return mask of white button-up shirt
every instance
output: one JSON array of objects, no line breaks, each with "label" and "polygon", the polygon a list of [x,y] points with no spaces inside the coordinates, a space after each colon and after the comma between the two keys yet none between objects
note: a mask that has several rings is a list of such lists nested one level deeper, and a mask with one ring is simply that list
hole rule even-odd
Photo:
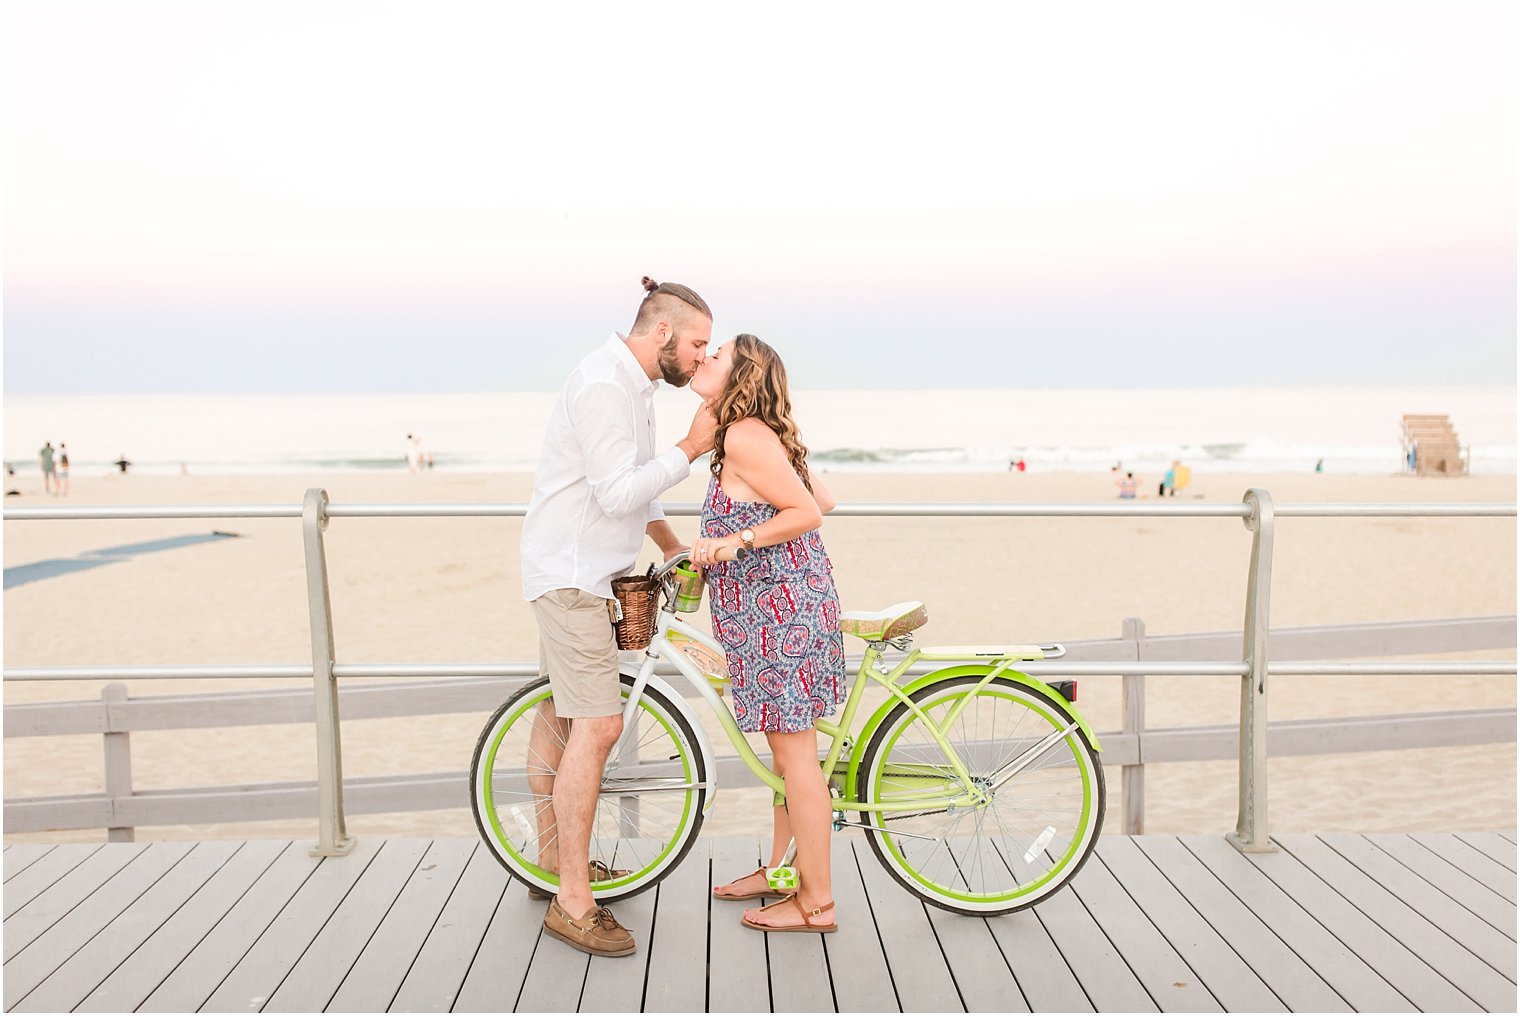
[{"label": "white button-up shirt", "polygon": [[521,560],[524,598],[531,601],[553,589],[574,588],[611,599],[611,579],[632,571],[650,522],[665,517],[655,498],[690,474],[690,462],[678,446],[655,456],[653,398],[656,387],[616,331],[607,343],[581,361],[570,375],[551,414],[521,536]]}]

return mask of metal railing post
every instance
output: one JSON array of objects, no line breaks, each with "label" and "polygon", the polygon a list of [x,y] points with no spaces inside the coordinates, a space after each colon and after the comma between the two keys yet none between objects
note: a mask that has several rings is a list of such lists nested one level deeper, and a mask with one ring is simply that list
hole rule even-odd
[{"label": "metal railing post", "polygon": [[[1145,675],[1130,674],[1122,676],[1122,733],[1135,736],[1137,751],[1136,764],[1122,766],[1122,830],[1125,835],[1142,835],[1144,831],[1145,794],[1144,743],[1145,717]],[[1138,645],[1144,637],[1145,627],[1142,619],[1128,618],[1123,621],[1122,638]]]},{"label": "metal railing post", "polygon": [[[123,702],[129,699],[127,685],[114,681],[102,690],[101,697],[107,712],[107,729],[103,736],[105,788],[107,797],[111,800],[113,820],[115,816],[115,803],[118,799],[132,795],[133,787],[129,733],[125,731],[115,731],[110,721],[110,703]],[[113,826],[108,827],[108,842],[134,842],[135,830],[132,826]]]},{"label": "metal railing post", "polygon": [[333,672],[334,646],[329,589],[323,534],[327,525],[327,492],[320,488],[311,488],[305,494],[302,517],[312,652],[317,759],[319,841],[310,856],[343,856],[353,851],[355,839],[347,834],[344,814],[339,715],[337,689]]},{"label": "metal railing post", "polygon": [[1268,699],[1267,694],[1269,615],[1274,516],[1271,494],[1262,488],[1250,488],[1243,499],[1252,511],[1244,523],[1253,534],[1244,623],[1243,653],[1248,669],[1241,686],[1239,753],[1239,804],[1236,830],[1227,838],[1242,852],[1266,852],[1276,850],[1268,835]]}]

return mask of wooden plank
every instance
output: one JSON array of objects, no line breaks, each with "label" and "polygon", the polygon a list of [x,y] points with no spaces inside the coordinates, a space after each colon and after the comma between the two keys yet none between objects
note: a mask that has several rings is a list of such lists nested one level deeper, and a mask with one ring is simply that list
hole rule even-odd
[{"label": "wooden plank", "polygon": [[[1232,947],[1190,904],[1185,896],[1161,872],[1129,837],[1106,837],[1101,839],[1094,858],[1087,865],[1101,864],[1194,975],[1196,979],[1226,1011],[1280,1012],[1287,1009]],[[1115,933],[1108,922],[1093,909],[1094,915],[1113,939]],[[1163,1001],[1161,1008],[1168,1011],[1172,1006]],[[1115,940],[1122,953],[1124,944]],[[1132,967],[1137,960],[1130,956]]]},{"label": "wooden plank", "polygon": [[706,1010],[706,977],[695,973],[706,969],[708,958],[707,937],[710,885],[710,840],[698,840],[682,863],[659,883],[650,941],[637,943],[641,951],[648,950],[648,973],[643,1009],[647,1012],[700,1012]]},{"label": "wooden plank", "polygon": [[1488,1011],[1507,1011],[1516,1001],[1516,985],[1456,942],[1430,921],[1312,835],[1277,837],[1278,842],[1306,869],[1330,884],[1342,897],[1479,1006]]},{"label": "wooden plank", "polygon": [[885,953],[900,1007],[905,1012],[966,1011],[922,902],[898,884],[882,866],[867,843],[857,840],[853,845],[869,905]]},{"label": "wooden plank", "polygon": [[1354,834],[1321,834],[1318,839],[1425,918],[1513,983],[1517,975],[1517,956],[1514,942],[1430,883],[1361,836]]},{"label": "wooden plank", "polygon": [[7,881],[3,889],[3,916],[7,919],[81,864],[104,845],[98,843],[61,844]]},{"label": "wooden plank", "polygon": [[1402,834],[1378,833],[1365,836],[1370,842],[1396,859],[1503,934],[1512,941],[1516,941],[1517,908],[1451,863]]},{"label": "wooden plank", "polygon": [[8,883],[12,878],[55,848],[56,844],[40,843],[26,843],[6,846],[3,856],[4,881]]},{"label": "wooden plank", "polygon": [[1445,979],[1423,957],[1399,941],[1370,914],[1358,909],[1328,877],[1328,873],[1312,871],[1289,851],[1251,855],[1250,861],[1346,946],[1352,950],[1398,992],[1421,1011],[1478,1011],[1476,1003]]},{"label": "wooden plank", "polygon": [[192,897],[76,1006],[81,1012],[127,1012],[136,1010],[226,914],[289,845],[287,841],[254,841],[243,844]]},{"label": "wooden plank", "polygon": [[194,844],[177,864],[133,902],[115,919],[34,989],[10,1007],[14,1011],[64,1012],[73,1010],[110,974],[131,955],[219,871],[225,862],[244,845],[234,840]]},{"label": "wooden plank", "polygon": [[[478,951],[487,928],[508,885],[508,875],[487,847],[481,843],[470,857],[464,871],[390,1005],[391,1012],[449,1012]],[[511,883],[511,892],[525,892],[521,883]]]},{"label": "wooden plank", "polygon": [[[60,917],[4,964],[4,1001],[6,1010],[14,1008],[19,1001],[63,965],[185,857],[193,843],[155,843],[134,852],[129,862],[76,906]],[[10,947],[10,937],[7,933],[6,944]]]},{"label": "wooden plank", "polygon": [[1157,1008],[1164,1012],[1220,1012],[1222,1008],[1200,979],[1102,863],[1090,861],[1070,884],[1092,917],[1135,975]]},{"label": "wooden plank", "polygon": [[1414,1006],[1350,948],[1322,926],[1294,899],[1257,866],[1265,855],[1245,856],[1220,836],[1189,836],[1180,838],[1184,846],[1204,863],[1226,886],[1330,984],[1341,997],[1357,1011],[1414,1011]]},{"label": "wooden plank", "polygon": [[[740,931],[764,938],[768,957],[769,990],[772,1012],[831,1012],[836,1010],[824,935],[809,933],[777,933],[757,932],[741,924]],[[726,910],[739,910],[732,919],[741,921],[743,910],[774,901],[751,901],[745,904],[731,903],[723,905]],[[848,844],[831,841],[831,848],[848,850]],[[831,913],[837,923],[840,919],[837,905]],[[831,849],[830,868],[831,885],[833,866]],[[716,909],[719,901],[712,901]]]},{"label": "wooden plank", "polygon": [[[83,859],[23,906],[7,915],[4,924],[4,959],[6,963],[70,912],[146,849],[144,844],[107,844],[84,853]],[[7,898],[7,906],[14,902]]]},{"label": "wooden plank", "polygon": [[417,868],[430,842],[413,837],[382,840],[376,855],[261,1010],[268,1012],[323,1012]]},{"label": "wooden plank", "polygon": [[[650,951],[650,938],[657,898],[657,889],[651,888],[630,899],[615,903],[615,913],[620,922],[629,928],[640,948],[631,959],[623,957],[591,957],[579,1001],[579,1010],[585,1012],[637,1012],[641,1007]],[[630,841],[620,841],[613,857],[614,867],[629,867],[622,860],[630,854]],[[633,855],[645,858],[652,856],[647,847],[634,846]],[[523,1011],[528,1011],[528,992],[525,985],[524,999],[518,1006]],[[700,841],[691,848],[699,857],[704,847]]]},{"label": "wooden plank", "polygon": [[[708,988],[707,1012],[739,1012],[770,1011],[770,993],[765,936],[741,925],[743,909],[766,901],[735,902],[711,899],[709,920],[710,972]],[[713,885],[725,884],[765,862],[765,849],[757,836],[716,838],[710,841],[711,861],[710,892]]]},{"label": "wooden plank", "polygon": [[1505,839],[1496,832],[1459,832],[1454,834],[1458,839],[1494,860],[1511,872],[1516,871],[1516,845]]},{"label": "wooden plank", "polygon": [[383,841],[361,840],[347,857],[324,858],[247,950],[200,1008],[219,1012],[260,1010],[286,977],[375,857]]},{"label": "wooden plank", "polygon": [[1498,834],[1513,845],[1520,841],[1517,841],[1517,830],[1501,830]]},{"label": "wooden plank", "polygon": [[[571,947],[540,933],[547,904],[529,899],[524,885],[514,880],[505,882],[504,892],[496,893],[497,903],[483,935],[478,935],[468,946],[479,946],[454,999],[453,1012],[507,1012],[513,1010],[535,950],[551,943],[570,951]],[[580,985],[571,988],[578,996]]]},{"label": "wooden plank", "polygon": [[[985,919],[957,914],[930,905],[926,911],[944,953],[947,964],[967,1012],[1030,1012],[1008,964]],[[841,956],[840,961],[847,964],[847,957]]]},{"label": "wooden plank", "polygon": [[103,828],[111,824],[113,813],[113,800],[101,793],[29,798],[8,798],[3,803],[3,822],[5,831],[9,833],[45,832],[55,830]]},{"label": "wooden plank", "polygon": [[1293,950],[1174,836],[1145,836],[1132,841],[1201,916],[1228,943],[1277,998],[1293,1012],[1349,1012],[1352,1008]]},{"label": "wooden plank", "polygon": [[[196,924],[215,917],[213,926],[159,984],[150,987],[150,992],[137,1011],[190,1012],[198,1010],[229,974],[302,886],[319,869],[321,862],[307,855],[308,844],[291,843],[244,893],[239,894],[230,909],[220,914],[200,913]],[[207,900],[205,906],[231,898],[230,892]],[[186,939],[198,929],[186,928]]]},{"label": "wooden plank", "polygon": [[1410,836],[1413,840],[1454,865],[1482,884],[1501,896],[1512,905],[1516,903],[1516,873],[1452,834],[1417,833]]},{"label": "wooden plank", "polygon": [[988,926],[1015,975],[1024,1002],[1033,1012],[1092,1012],[1093,1008],[1075,975],[1032,908],[987,920]]},{"label": "wooden plank", "polygon": [[1093,1007],[1098,1011],[1157,1012],[1159,1008],[1085,906],[1082,897],[1073,891],[1084,878],[1090,877],[1085,866],[1071,885],[1036,905],[1035,913],[1079,982]]},{"label": "wooden plank", "polygon": [[[840,1012],[896,1012],[899,1008],[880,932],[872,915],[855,852],[857,846],[868,849],[859,835],[835,835],[831,850],[833,889],[840,930],[825,939],[835,1003]],[[733,864],[721,869],[714,854],[715,881],[728,881],[747,869],[736,856]],[[731,956],[739,962],[751,962],[743,953],[719,952],[716,923],[714,927],[713,956]],[[748,934],[745,941],[752,944],[758,936]],[[872,856],[865,863],[877,864]]]},{"label": "wooden plank", "polygon": [[462,839],[433,840],[415,871],[325,1008],[329,1012],[386,1012],[461,877],[478,841]]},{"label": "wooden plank", "polygon": [[[546,943],[552,940],[557,945],[564,945],[541,932],[540,943],[527,967],[514,1010],[522,1012],[574,1012],[578,1010],[588,975],[591,955],[572,948],[547,948]],[[629,957],[606,957],[607,962],[619,964],[621,969],[630,973],[639,972],[646,966],[647,932],[645,939],[634,938],[640,951]],[[631,930],[625,919],[628,905],[620,903],[613,909],[618,920]],[[532,911],[541,921],[548,911],[549,903],[535,902]],[[604,853],[598,851],[592,855],[615,861],[616,844]],[[646,903],[652,919],[653,898]],[[646,850],[650,844],[639,841]],[[653,889],[643,895],[654,896]],[[639,1004],[635,998],[634,1009]]]}]

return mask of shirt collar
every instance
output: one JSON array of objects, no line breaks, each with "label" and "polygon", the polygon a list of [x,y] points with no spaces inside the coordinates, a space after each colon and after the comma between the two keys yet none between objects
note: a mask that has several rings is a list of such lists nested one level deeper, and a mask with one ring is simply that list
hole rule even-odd
[{"label": "shirt collar", "polygon": [[606,344],[614,350],[614,355],[629,373],[635,385],[635,391],[642,394],[649,393],[656,387],[656,382],[650,378],[626,344],[626,337],[615,330]]}]

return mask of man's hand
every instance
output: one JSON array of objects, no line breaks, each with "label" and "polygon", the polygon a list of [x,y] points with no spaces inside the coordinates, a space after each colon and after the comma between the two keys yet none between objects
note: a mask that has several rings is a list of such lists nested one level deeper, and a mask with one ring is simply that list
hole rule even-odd
[{"label": "man's hand", "polygon": [[687,435],[677,444],[687,456],[689,461],[693,461],[697,458],[713,449],[716,427],[716,421],[711,408],[705,400],[699,407],[693,419]]}]

